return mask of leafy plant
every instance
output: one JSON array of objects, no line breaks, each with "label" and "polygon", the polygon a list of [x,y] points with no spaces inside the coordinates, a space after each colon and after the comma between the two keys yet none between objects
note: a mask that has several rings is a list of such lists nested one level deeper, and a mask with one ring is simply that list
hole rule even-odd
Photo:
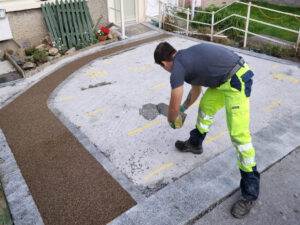
[{"label": "leafy plant", "polygon": [[45,50],[37,50],[33,52],[33,57],[35,61],[42,63],[47,62],[47,55]]},{"label": "leafy plant", "polygon": [[33,54],[35,50],[35,48],[34,47],[30,47],[30,48],[25,49],[25,52],[26,56],[29,56],[33,55]]}]

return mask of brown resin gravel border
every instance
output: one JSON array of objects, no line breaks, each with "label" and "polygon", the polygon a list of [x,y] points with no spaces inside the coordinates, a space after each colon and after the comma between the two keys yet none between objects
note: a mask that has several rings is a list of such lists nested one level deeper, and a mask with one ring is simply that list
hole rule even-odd
[{"label": "brown resin gravel border", "polygon": [[73,135],[47,107],[47,101],[53,90],[71,74],[94,59],[108,55],[149,42],[168,37],[165,33],[157,36],[103,50],[81,58],[70,63],[52,73],[33,86],[0,111],[0,126],[14,155],[16,161],[27,184],[45,224],[66,225],[106,224],[136,204],[132,198],[79,142]]}]

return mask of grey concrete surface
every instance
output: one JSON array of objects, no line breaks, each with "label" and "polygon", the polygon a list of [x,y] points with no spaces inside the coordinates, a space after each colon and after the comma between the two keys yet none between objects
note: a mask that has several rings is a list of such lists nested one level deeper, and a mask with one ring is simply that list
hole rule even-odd
[{"label": "grey concrete surface", "polygon": [[[154,64],[153,53],[156,46],[160,41],[155,41],[115,55],[97,59],[72,74],[70,78],[61,85],[53,101],[53,106],[81,130],[99,150],[137,187],[148,196],[187,173],[209,161],[229,148],[231,144],[227,129],[224,108],[216,114],[214,122],[204,144],[204,152],[201,156],[188,153],[184,155],[175,149],[174,144],[176,140],[183,140],[188,138],[190,130],[194,128],[198,111],[197,104],[186,111],[187,117],[183,128],[175,131],[170,129],[164,115],[158,115],[151,121],[144,118],[140,113],[143,106],[149,104],[168,103],[170,93],[169,74],[159,66]],[[250,132],[255,133],[267,126],[272,120],[281,118],[300,108],[299,95],[299,81],[300,77],[299,68],[293,65],[288,65],[254,57],[239,53],[253,70],[255,74],[251,100],[251,117]],[[166,39],[179,50],[200,43],[194,40],[176,36]],[[190,85],[184,84],[184,100],[190,89]],[[103,82],[112,84],[101,86],[97,85]],[[86,88],[90,86],[99,86],[98,88]],[[198,104],[201,97],[197,100]]]},{"label": "grey concrete surface", "polygon": [[231,216],[230,211],[232,204],[237,200],[240,195],[240,191],[237,192],[229,198],[227,199],[201,218],[189,224],[200,225],[209,225],[213,224],[232,225],[266,225],[270,224],[275,225],[296,225],[300,224],[300,181],[299,177],[300,171],[300,146],[283,159],[261,174],[261,179],[260,196],[255,206],[251,211],[249,215],[242,219],[236,219]]},{"label": "grey concrete surface", "polygon": [[[111,225],[121,225],[132,224],[137,225],[141,224],[146,225],[158,224],[175,225],[191,223],[196,218],[204,214],[228,196],[235,192],[239,187],[240,177],[238,169],[236,165],[235,152],[234,148],[229,148],[224,152],[180,178],[129,210],[108,224]],[[253,144],[256,149],[257,163],[259,172],[263,171],[270,167],[299,146],[300,140],[299,134],[300,130],[300,110],[282,119],[273,121],[269,125],[253,135]]]}]

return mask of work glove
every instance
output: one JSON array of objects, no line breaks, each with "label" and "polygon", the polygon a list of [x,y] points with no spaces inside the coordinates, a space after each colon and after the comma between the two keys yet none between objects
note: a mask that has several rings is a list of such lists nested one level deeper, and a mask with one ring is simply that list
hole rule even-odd
[{"label": "work glove", "polygon": [[183,112],[187,109],[182,105],[180,105],[180,112],[185,113]]},{"label": "work glove", "polygon": [[172,127],[170,128],[176,129],[180,129],[182,127],[184,122],[181,115],[179,114],[174,121],[169,122],[169,125]]}]

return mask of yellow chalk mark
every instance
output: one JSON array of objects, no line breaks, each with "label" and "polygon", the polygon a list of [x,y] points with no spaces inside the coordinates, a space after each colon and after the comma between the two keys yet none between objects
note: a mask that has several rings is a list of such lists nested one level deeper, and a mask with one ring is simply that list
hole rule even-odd
[{"label": "yellow chalk mark", "polygon": [[154,89],[165,86],[167,84],[165,83],[161,83],[152,87]]},{"label": "yellow chalk mark", "polygon": [[145,71],[151,69],[152,67],[153,66],[150,65],[146,66],[140,69],[141,71]]},{"label": "yellow chalk mark", "polygon": [[279,65],[275,64],[277,65],[272,66],[271,69],[275,69],[279,67]]},{"label": "yellow chalk mark", "polygon": [[282,104],[282,100],[279,100],[274,103],[264,108],[264,111],[266,111],[280,104],[281,102]]},{"label": "yellow chalk mark", "polygon": [[103,60],[103,61],[105,64],[109,64],[111,63],[107,60]]},{"label": "yellow chalk mark", "polygon": [[129,67],[128,70],[132,71],[136,71],[137,69],[133,67]]},{"label": "yellow chalk mark", "polygon": [[91,112],[85,114],[84,117],[88,118],[88,117],[96,114],[105,110],[109,108],[109,106],[105,106],[107,107],[100,108]]},{"label": "yellow chalk mark", "polygon": [[139,33],[143,33],[142,32],[139,28],[135,27],[134,27],[129,30],[134,31],[138,31]]},{"label": "yellow chalk mark", "polygon": [[[294,84],[297,84],[298,82],[298,80],[292,77],[284,75],[285,74],[279,73],[281,74],[277,74],[273,76],[275,79],[284,80],[292,80]],[[283,77],[284,76],[286,77]]]},{"label": "yellow chalk mark", "polygon": [[213,141],[224,135],[228,133],[228,131],[226,130],[217,135],[205,141],[205,143],[208,143]]},{"label": "yellow chalk mark", "polygon": [[67,97],[59,99],[57,100],[59,101],[63,102],[61,101],[66,101],[72,99],[74,97],[70,96],[67,96]]},{"label": "yellow chalk mark", "polygon": [[152,126],[162,122],[164,120],[158,120],[154,122],[146,125],[142,127],[128,133],[128,135],[132,135],[141,131]]},{"label": "yellow chalk mark", "polygon": [[196,106],[200,104],[200,101],[198,101],[194,103],[190,106],[190,108]]},{"label": "yellow chalk mark", "polygon": [[157,169],[143,178],[146,180],[162,171],[163,170],[168,168],[174,165],[174,163],[170,162],[172,163],[169,163],[161,167],[162,168]]},{"label": "yellow chalk mark", "polygon": [[104,70],[94,73],[93,72],[89,70],[88,72],[89,76],[94,77],[98,77],[99,78],[103,77],[107,75],[107,71]]}]

